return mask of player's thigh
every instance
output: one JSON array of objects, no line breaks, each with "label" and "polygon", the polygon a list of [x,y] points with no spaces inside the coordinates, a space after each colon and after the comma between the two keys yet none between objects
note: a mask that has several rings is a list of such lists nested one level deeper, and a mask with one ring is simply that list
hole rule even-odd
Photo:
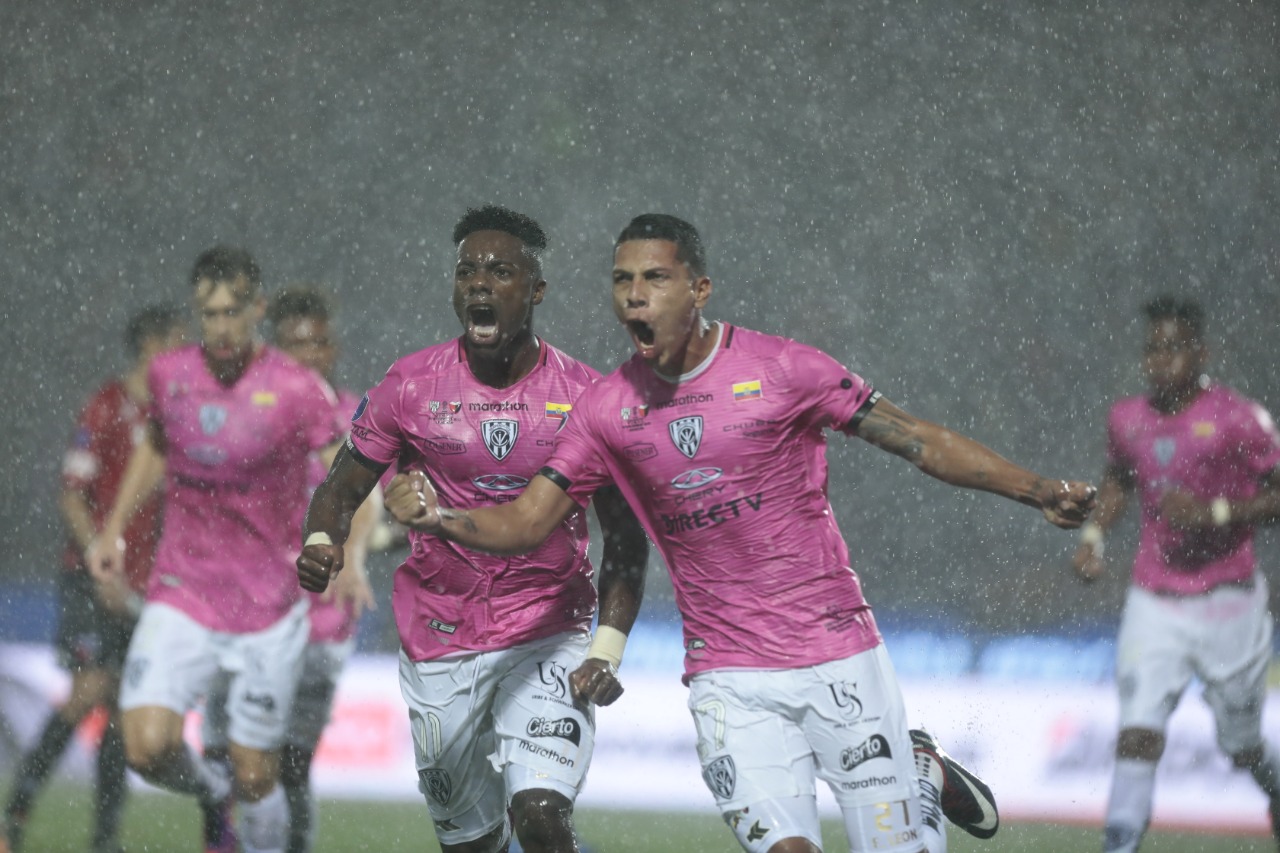
[{"label": "player's thigh", "polygon": [[1273,621],[1268,606],[1269,593],[1260,578],[1255,587],[1250,589],[1227,587],[1211,593],[1204,606],[1208,612],[1201,618],[1204,628],[1196,658],[1196,672],[1205,684],[1204,695],[1215,716],[1219,745],[1230,755],[1262,744],[1261,721],[1266,692],[1266,676],[1272,654]]},{"label": "player's thigh", "polygon": [[301,671],[296,688],[290,723],[286,735],[286,743],[309,752],[314,750],[329,720],[338,680],[355,644],[353,639],[340,642],[310,642],[304,650]]},{"label": "player's thigh", "polygon": [[126,713],[136,708],[157,707],[182,715],[192,708],[207,691],[217,671],[217,634],[177,609],[165,604],[146,604],[134,630],[127,655],[120,690],[120,708]]},{"label": "player's thigh", "polygon": [[497,741],[497,761],[503,772],[509,794],[532,789],[553,790],[573,802],[581,791],[592,757],[595,735],[594,715],[591,707],[574,703],[567,677],[585,658],[590,637],[584,633],[566,633],[504,651],[503,658],[511,664],[501,678],[494,702],[493,715]]},{"label": "player's thigh", "polygon": [[400,688],[408,709],[419,784],[441,845],[455,845],[479,839],[505,824],[507,800],[503,779],[491,762],[497,747],[491,711],[501,669],[489,665],[495,653],[475,654],[435,661],[410,661],[402,650],[400,656]]},{"label": "player's thigh", "polygon": [[228,741],[232,744],[260,751],[275,751],[283,744],[309,630],[304,602],[272,625],[261,631],[243,634],[226,635],[218,657],[221,668],[230,672],[226,703]]},{"label": "player's thigh", "polygon": [[1119,690],[1120,728],[1144,728],[1162,732],[1193,674],[1192,661],[1195,633],[1179,599],[1161,596],[1133,587],[1128,592],[1117,640],[1116,676]]},{"label": "player's thigh", "polygon": [[[757,803],[815,797],[815,768],[812,749],[788,703],[778,701],[794,689],[793,670],[766,671],[754,670],[740,671],[718,670],[698,674],[691,680],[688,704],[695,725],[698,752],[703,778],[724,818],[732,825],[740,812],[748,815]],[[804,837],[817,836],[817,823],[804,830]]]}]

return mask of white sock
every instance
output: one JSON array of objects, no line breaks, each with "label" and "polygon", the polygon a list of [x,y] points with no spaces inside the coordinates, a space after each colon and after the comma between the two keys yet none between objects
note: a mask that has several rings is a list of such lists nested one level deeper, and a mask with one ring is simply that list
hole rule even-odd
[{"label": "white sock", "polygon": [[1117,759],[1113,775],[1112,787],[1106,811],[1104,845],[1104,853],[1134,853],[1146,830],[1151,816],[1156,763],[1131,759]]},{"label": "white sock", "polygon": [[287,801],[282,787],[278,784],[266,796],[255,802],[239,801],[241,843],[244,853],[283,853],[288,837],[288,810]]}]

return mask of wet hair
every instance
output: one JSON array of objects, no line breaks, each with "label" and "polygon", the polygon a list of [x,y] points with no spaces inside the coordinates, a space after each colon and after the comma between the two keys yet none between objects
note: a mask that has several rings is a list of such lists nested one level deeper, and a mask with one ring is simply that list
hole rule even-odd
[{"label": "wet hair", "polygon": [[257,263],[248,251],[240,248],[223,245],[218,245],[201,253],[193,266],[190,278],[190,284],[195,287],[204,278],[216,283],[231,283],[243,277],[249,285],[249,296],[255,296],[261,289],[261,272]]},{"label": "wet hair", "polygon": [[333,314],[329,297],[319,286],[307,283],[294,283],[281,290],[272,297],[267,308],[267,318],[271,324],[276,325],[289,318],[304,318],[328,322]]},{"label": "wet hair", "polygon": [[1198,301],[1166,295],[1161,295],[1145,303],[1143,310],[1149,321],[1153,324],[1166,320],[1173,320],[1183,323],[1191,333],[1194,340],[1201,340],[1204,332],[1205,320],[1204,310]]},{"label": "wet hair", "polygon": [[706,265],[705,254],[701,238],[696,228],[691,224],[674,216],[663,214],[649,213],[640,215],[632,219],[619,235],[615,243],[615,248],[624,242],[635,240],[665,240],[674,243],[677,248],[676,258],[685,264],[695,277],[706,275]]},{"label": "wet hair", "polygon": [[481,207],[468,209],[455,225],[452,234],[453,245],[457,246],[470,235],[479,231],[490,230],[500,231],[515,237],[523,243],[526,253],[540,266],[547,243],[547,237],[541,226],[531,217],[497,205],[486,205]]},{"label": "wet hair", "polygon": [[125,346],[130,356],[136,358],[141,352],[143,345],[147,340],[166,338],[174,329],[184,325],[184,314],[175,306],[167,303],[145,307],[131,317],[126,326],[124,336]]}]

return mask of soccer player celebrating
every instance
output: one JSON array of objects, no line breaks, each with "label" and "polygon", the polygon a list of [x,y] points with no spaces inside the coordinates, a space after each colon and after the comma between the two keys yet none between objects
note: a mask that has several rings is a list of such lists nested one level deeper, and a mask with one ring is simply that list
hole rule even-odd
[{"label": "soccer player celebrating", "polygon": [[[236,844],[230,806],[239,800],[244,851],[283,850],[287,804],[278,784],[279,757],[308,630],[307,607],[293,578],[292,562],[299,523],[308,495],[309,454],[336,443],[345,429],[332,392],[317,374],[257,338],[256,330],[265,310],[258,265],[245,250],[217,246],[198,257],[190,276],[202,341],[156,357],[148,374],[152,400],[148,438],[133,452],[111,514],[90,551],[90,568],[104,580],[120,571],[119,535],[142,500],[165,478],[163,528],[142,614],[127,655],[120,700],[128,764],[155,785],[197,796],[205,812],[206,849],[231,852]],[[229,673],[228,705],[231,772],[198,756],[183,739],[183,718],[221,673]]]},{"label": "soccer player celebrating", "polygon": [[124,573],[99,590],[85,568],[84,553],[112,504],[130,453],[145,434],[145,414],[149,397],[146,379],[150,361],[158,354],[182,343],[187,328],[176,308],[155,305],[134,315],[127,324],[125,339],[132,361],[126,373],[103,384],[79,414],[73,445],[64,454],[59,508],[69,537],[58,583],[60,614],[56,643],[62,664],[71,672],[71,696],[48,720],[33,748],[21,760],[0,827],[0,853],[16,853],[22,849],[23,828],[33,802],[81,721],[94,707],[105,706],[109,714],[98,753],[93,852],[118,851],[117,835],[126,791],[124,750],[115,703],[120,671],[153,560],[160,510],[158,497],[146,503],[125,530]]},{"label": "soccer player celebrating", "polygon": [[[312,849],[315,818],[315,802],[310,783],[310,769],[319,740],[329,720],[339,676],[355,645],[357,624],[362,611],[376,607],[364,567],[370,535],[381,519],[381,489],[375,489],[353,520],[353,531],[347,542],[345,569],[325,594],[309,593],[310,634],[281,753],[280,780],[288,803],[289,827],[287,853],[306,853]],[[335,389],[340,412],[353,413],[359,396],[334,384],[338,353],[329,298],[317,287],[297,283],[278,292],[269,301],[266,316],[272,328],[274,346],[316,372]],[[207,700],[202,737],[205,756],[225,753],[227,740],[226,679],[221,679]],[[309,484],[312,490],[326,477],[327,469],[321,453],[311,454]]]},{"label": "soccer player celebrating", "polygon": [[[562,514],[540,547],[523,557],[509,558],[471,552],[428,534],[412,532],[410,555],[394,576],[393,606],[402,646],[399,680],[410,716],[420,782],[442,849],[451,853],[491,853],[506,849],[513,828],[526,853],[576,852],[572,808],[584,781],[595,741],[592,703],[609,704],[621,694],[613,648],[588,648],[590,623],[596,607],[583,506]],[[306,545],[296,563],[304,587],[320,591],[344,563],[345,519],[390,466],[430,469],[452,501],[461,506],[490,506],[514,500],[542,467],[575,400],[600,374],[534,335],[533,312],[547,289],[540,264],[547,238],[535,220],[502,207],[470,209],[455,226],[454,309],[464,329],[460,338],[400,358],[360,404],[347,443],[307,510]],[[600,578],[600,622],[620,637],[630,630],[639,608],[648,553],[644,532],[614,488],[604,486],[593,499],[605,539]]]},{"label": "soccer player celebrating", "polygon": [[704,778],[740,846],[752,852],[791,853],[821,849],[814,776],[827,781],[841,807],[851,847],[857,851],[941,851],[946,846],[937,806],[972,833],[988,837],[997,826],[989,791],[921,735],[915,753],[897,680],[828,503],[823,430],[833,428],[909,460],[926,473],[953,485],[986,490],[1035,507],[1055,526],[1077,527],[1091,508],[1095,490],[1085,483],[1046,479],[1012,464],[971,439],[910,416],[825,354],[808,346],[702,317],[713,288],[695,227],[670,215],[648,214],[633,219],[616,241],[613,271],[613,308],[635,344],[636,356],[582,394],[548,461],[517,501],[499,508],[460,508],[431,469],[402,472],[387,487],[386,503],[396,519],[421,532],[497,553],[518,553],[535,546],[601,484],[616,482],[666,560],[684,623],[686,674]]},{"label": "soccer player celebrating", "polygon": [[1253,543],[1255,526],[1280,519],[1280,437],[1269,414],[1258,404],[1207,378],[1203,310],[1197,303],[1162,296],[1144,306],[1149,323],[1143,356],[1149,393],[1116,402],[1107,422],[1108,459],[1093,519],[1083,527],[1073,564],[1083,578],[1093,580],[1104,571],[1104,533],[1121,517],[1136,490],[1141,511],[1140,537],[1117,643],[1117,681],[1120,686],[1120,730],[1105,824],[1104,851],[1128,853],[1137,850],[1150,820],[1156,767],[1163,751],[1165,725],[1194,674],[1205,684],[1205,697],[1216,718],[1218,742],[1236,767],[1248,770],[1269,799],[1273,831],[1280,839],[1280,754],[1260,731],[1272,634],[1266,581],[1256,568]]}]

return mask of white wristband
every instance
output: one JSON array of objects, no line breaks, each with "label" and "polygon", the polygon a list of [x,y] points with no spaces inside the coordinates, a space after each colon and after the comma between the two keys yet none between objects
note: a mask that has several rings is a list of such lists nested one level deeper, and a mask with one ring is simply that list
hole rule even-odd
[{"label": "white wristband", "polygon": [[621,664],[624,650],[627,639],[627,634],[615,628],[605,625],[599,625],[587,653],[586,657],[606,660],[616,668]]},{"label": "white wristband", "polygon": [[310,534],[304,542],[304,547],[315,545],[333,545],[333,541],[329,535],[322,531],[317,531]]},{"label": "white wristband", "polygon": [[1105,546],[1102,528],[1096,522],[1088,522],[1081,527],[1080,534],[1080,542],[1091,547],[1095,557],[1099,558],[1103,557],[1105,550]]},{"label": "white wristband", "polygon": [[1210,506],[1213,524],[1220,527],[1229,524],[1231,520],[1231,508],[1227,499],[1223,497],[1218,497],[1213,499]]}]

